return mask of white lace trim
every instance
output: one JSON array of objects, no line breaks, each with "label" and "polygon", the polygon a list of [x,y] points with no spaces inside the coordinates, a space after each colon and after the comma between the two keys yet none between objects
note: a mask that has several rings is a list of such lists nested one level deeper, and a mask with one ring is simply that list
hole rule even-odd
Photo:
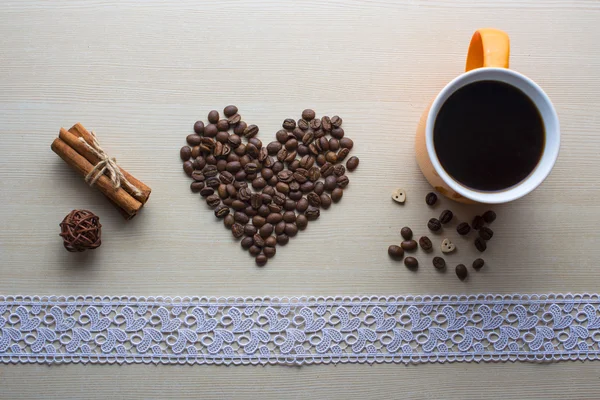
[{"label": "white lace trim", "polygon": [[251,298],[166,297],[28,296],[0,296],[0,363],[133,363],[197,364],[294,364],[395,362],[399,363],[513,361],[596,360],[600,351],[600,296],[596,294],[523,294],[503,295],[482,294],[465,296],[275,297]]}]

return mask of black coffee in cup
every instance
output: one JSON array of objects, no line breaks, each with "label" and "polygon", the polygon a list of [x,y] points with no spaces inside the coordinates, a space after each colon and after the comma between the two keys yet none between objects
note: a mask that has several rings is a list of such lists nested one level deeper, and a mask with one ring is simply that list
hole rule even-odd
[{"label": "black coffee in cup", "polygon": [[506,189],[523,181],[535,168],[541,158],[545,144],[545,132],[542,117],[532,100],[518,88],[503,82],[487,80],[468,84],[453,93],[441,107],[435,121],[433,138],[436,155],[445,171],[455,180],[472,189],[484,191],[496,191]]}]

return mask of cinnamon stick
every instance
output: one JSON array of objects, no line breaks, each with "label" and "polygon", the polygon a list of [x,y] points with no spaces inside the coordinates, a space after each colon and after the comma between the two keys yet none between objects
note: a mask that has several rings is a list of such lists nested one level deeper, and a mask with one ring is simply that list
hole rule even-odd
[{"label": "cinnamon stick", "polygon": [[[104,195],[122,209],[127,219],[133,218],[142,207],[142,203],[135,199],[121,187],[117,189],[114,189],[110,180],[107,176],[103,175],[96,181],[95,185]],[[81,175],[86,177],[95,167],[85,158],[60,138],[56,138],[51,145],[52,150]]]},{"label": "cinnamon stick", "polygon": [[[91,164],[95,165],[100,161],[98,157],[89,150],[86,145],[77,139],[81,136],[90,146],[93,142],[93,136],[81,123],[77,123],[68,130],[61,128],[60,130],[59,137],[81,155],[87,159]],[[151,192],[151,188],[137,179],[125,170],[119,166],[119,168],[127,180],[141,192],[141,194],[136,194],[127,187],[123,187],[130,195],[143,204],[147,202]]]}]

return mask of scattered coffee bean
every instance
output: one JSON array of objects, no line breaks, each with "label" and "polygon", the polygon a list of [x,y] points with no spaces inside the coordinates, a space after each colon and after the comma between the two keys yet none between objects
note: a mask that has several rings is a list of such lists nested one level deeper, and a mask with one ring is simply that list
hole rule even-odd
[{"label": "scattered coffee bean", "polygon": [[418,261],[416,258],[412,257],[407,257],[404,259],[404,263],[406,267],[412,270],[414,270],[418,268]]},{"label": "scattered coffee bean", "polygon": [[474,242],[476,248],[479,252],[483,252],[487,249],[487,245],[485,240],[480,237],[477,237]]},{"label": "scattered coffee bean", "polygon": [[224,114],[226,117],[230,117],[238,113],[238,108],[234,105],[229,105],[224,108]]},{"label": "scattered coffee bean", "polygon": [[441,246],[441,251],[444,253],[449,253],[453,252],[456,248],[456,246],[447,238],[446,238],[442,241]]},{"label": "scattered coffee bean", "polygon": [[402,259],[404,255],[404,250],[402,247],[395,245],[390,245],[388,248],[388,255],[393,258],[396,259]]},{"label": "scattered coffee bean", "polygon": [[311,109],[305,109],[302,113],[302,119],[304,119],[306,121],[310,121],[314,119],[315,117],[315,111]]},{"label": "scattered coffee bean", "polygon": [[337,186],[341,188],[346,188],[349,183],[349,179],[347,176],[343,175],[338,177],[337,178]]},{"label": "scattered coffee bean", "polygon": [[243,133],[247,127],[247,126],[246,122],[242,121],[241,121],[237,124],[236,124],[233,130],[233,132],[237,135],[243,135]]},{"label": "scattered coffee bean", "polygon": [[483,226],[485,227],[481,227],[479,231],[479,236],[483,239],[487,241],[491,239],[493,236],[493,232],[490,228]]},{"label": "scattered coffee bean", "polygon": [[358,167],[359,163],[359,158],[355,156],[351,157],[350,157],[346,163],[346,166],[349,171],[353,171]]},{"label": "scattered coffee bean", "polygon": [[334,167],[332,163],[326,162],[322,167],[321,165],[320,172],[322,177],[326,178],[334,174]]},{"label": "scattered coffee bean", "polygon": [[205,126],[204,133],[204,137],[207,138],[211,138],[215,137],[218,132],[217,126],[215,124],[211,123]]},{"label": "scattered coffee bean", "polygon": [[230,214],[228,214],[224,219],[224,224],[226,228],[230,229],[233,225],[235,222],[234,216],[233,216]]},{"label": "scattered coffee bean", "polygon": [[433,266],[438,270],[442,270],[445,269],[446,264],[444,259],[440,257],[434,257],[432,261],[433,262]]},{"label": "scattered coffee bean", "polygon": [[321,205],[321,201],[320,196],[313,192],[312,192],[307,195],[307,199],[309,203],[310,206],[316,207],[320,207]]},{"label": "scattered coffee bean", "polygon": [[446,224],[448,223],[452,220],[453,216],[453,215],[452,211],[448,210],[443,210],[439,218],[439,219],[442,224]]},{"label": "scattered coffee bean", "polygon": [[310,206],[309,207],[305,212],[304,214],[309,221],[313,221],[319,218],[320,214],[320,212],[319,208],[318,208]]},{"label": "scattered coffee bean", "polygon": [[337,187],[337,177],[334,175],[330,175],[325,178],[324,184],[324,188],[325,190],[330,192]]},{"label": "scattered coffee bean", "polygon": [[183,162],[184,161],[188,161],[191,157],[192,149],[188,146],[183,146],[180,150],[180,156]]},{"label": "scattered coffee bean", "polygon": [[204,122],[202,121],[196,121],[194,125],[194,131],[195,133],[200,135],[204,133]]},{"label": "scattered coffee bean", "polygon": [[208,120],[210,123],[215,124],[219,121],[219,114],[217,110],[211,110],[208,114]]},{"label": "scattered coffee bean", "polygon": [[289,237],[285,234],[279,234],[278,236],[277,234],[276,240],[277,244],[282,245],[286,245],[289,241]]},{"label": "scattered coffee bean", "polygon": [[205,198],[214,194],[214,189],[210,187],[205,187],[201,189],[200,192],[199,192],[202,197],[206,197]]},{"label": "scattered coffee bean", "polygon": [[243,236],[244,234],[244,228],[242,224],[238,223],[234,223],[232,227],[231,228],[232,233],[235,238],[239,238]]},{"label": "scattered coffee bean", "polygon": [[418,245],[416,241],[414,240],[406,240],[401,243],[401,247],[406,251],[413,251],[417,249],[418,247]]},{"label": "scattered coffee bean", "polygon": [[208,205],[212,208],[214,208],[218,206],[221,202],[221,200],[218,195],[214,194],[211,195],[205,198]]},{"label": "scattered coffee bean", "polygon": [[493,211],[491,210],[484,212],[483,217],[484,221],[489,224],[495,221],[496,217],[496,213]]},{"label": "scattered coffee bean", "polygon": [[321,205],[322,208],[327,209],[331,206],[332,202],[332,200],[330,196],[324,193],[320,195]]},{"label": "scattered coffee bean", "polygon": [[331,118],[331,122],[332,126],[337,128],[341,127],[342,123],[342,118],[336,115]]},{"label": "scattered coffee bean", "polygon": [[430,239],[426,236],[422,236],[419,240],[419,244],[422,249],[427,252],[431,250],[433,247],[433,245]]},{"label": "scattered coffee bean", "polygon": [[292,237],[296,236],[299,228],[297,224],[287,223],[285,225],[284,232],[287,236]]},{"label": "scattered coffee bean", "polygon": [[467,277],[468,276],[468,272],[466,266],[463,264],[458,264],[455,269],[456,274],[458,278],[462,281],[464,281]]},{"label": "scattered coffee bean", "polygon": [[265,266],[268,260],[267,256],[264,254],[260,254],[256,256],[255,261],[257,265],[258,266],[260,267]]},{"label": "scattered coffee bean", "polygon": [[296,123],[295,120],[289,118],[284,120],[282,125],[284,129],[291,130],[292,130],[296,127]]},{"label": "scattered coffee bean", "polygon": [[426,204],[430,206],[434,205],[437,201],[438,198],[436,194],[432,192],[431,192],[426,195]]},{"label": "scattered coffee bean", "polygon": [[310,129],[311,129],[316,132],[321,128],[321,120],[319,119],[314,119],[310,121],[309,124]]},{"label": "scattered coffee bean", "polygon": [[230,210],[226,205],[222,204],[215,208],[214,213],[217,218],[223,218],[229,214]]},{"label": "scattered coffee bean", "polygon": [[335,188],[331,193],[331,198],[334,203],[336,203],[340,201],[342,199],[343,195],[343,190],[340,188]]},{"label": "scattered coffee bean", "polygon": [[271,258],[275,256],[276,252],[276,248],[275,247],[267,246],[263,248],[263,252],[264,254],[267,258]]},{"label": "scattered coffee bean", "polygon": [[304,131],[308,130],[309,128],[309,123],[308,121],[304,119],[300,119],[297,124],[298,128],[299,128]]},{"label": "scattered coffee bean", "polygon": [[465,236],[463,235],[467,235],[470,232],[471,228],[467,222],[462,222],[458,224],[456,229],[459,234]]},{"label": "scattered coffee bean", "polygon": [[227,131],[229,128],[229,121],[226,119],[220,119],[217,123],[217,130],[220,131]]},{"label": "scattered coffee bean", "polygon": [[248,250],[249,250],[249,252],[252,256],[256,256],[260,254],[262,250],[261,249],[261,248],[253,244]]},{"label": "scattered coffee bean", "polygon": [[249,249],[254,243],[252,237],[249,237],[247,236],[243,238],[241,242],[241,247],[245,249]]},{"label": "scattered coffee bean", "polygon": [[250,125],[244,130],[243,135],[243,136],[247,138],[251,138],[255,136],[259,132],[259,128],[255,125]]},{"label": "scattered coffee bean", "polygon": [[484,260],[480,258],[474,260],[472,266],[476,271],[479,271],[484,265]]},{"label": "scattered coffee bean", "polygon": [[436,232],[440,230],[441,228],[441,224],[439,220],[435,218],[431,218],[428,222],[427,226],[431,231]]},{"label": "scattered coffee bean", "polygon": [[395,202],[403,204],[406,200],[406,193],[403,189],[399,188],[397,189],[395,189],[392,193],[392,198]]},{"label": "scattered coffee bean", "polygon": [[346,171],[346,169],[343,164],[338,164],[334,166],[334,174],[339,177],[344,175]]},{"label": "scattered coffee bean", "polygon": [[471,224],[472,228],[476,230],[478,230],[483,226],[485,221],[484,222],[484,218],[478,215],[476,216],[475,216]]},{"label": "scattered coffee bean", "polygon": [[402,237],[406,240],[411,240],[413,236],[413,232],[412,232],[411,228],[407,227],[403,227],[400,232]]},{"label": "scattered coffee bean", "polygon": [[192,192],[197,193],[201,191],[205,186],[204,182],[199,182],[195,181],[191,183],[190,187]]},{"label": "scattered coffee bean", "polygon": [[198,134],[191,134],[186,137],[186,142],[191,146],[197,146],[200,144],[201,140],[201,136]]}]

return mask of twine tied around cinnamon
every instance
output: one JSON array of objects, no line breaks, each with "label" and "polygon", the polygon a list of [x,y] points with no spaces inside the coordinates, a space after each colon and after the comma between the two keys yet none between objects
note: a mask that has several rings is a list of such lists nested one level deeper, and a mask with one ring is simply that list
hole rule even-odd
[{"label": "twine tied around cinnamon", "polygon": [[97,140],[95,133],[90,131],[93,141],[90,145],[82,136],[77,139],[87,146],[87,149],[91,152],[100,160],[88,174],[85,178],[85,181],[92,187],[102,175],[106,174],[111,181],[114,189],[118,189],[122,185],[138,196],[142,194],[140,190],[128,181],[121,171],[114,157],[109,157],[100,146]]}]

